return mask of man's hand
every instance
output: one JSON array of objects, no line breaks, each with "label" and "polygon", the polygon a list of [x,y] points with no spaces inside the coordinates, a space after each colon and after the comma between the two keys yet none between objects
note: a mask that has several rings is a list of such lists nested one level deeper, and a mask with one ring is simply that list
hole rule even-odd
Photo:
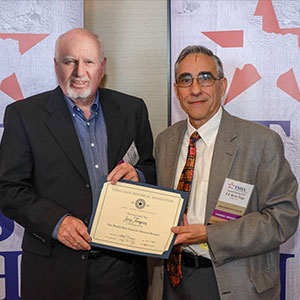
[{"label": "man's hand", "polygon": [[134,167],[129,164],[125,162],[121,164],[120,164],[113,169],[110,173],[107,178],[107,181],[109,181],[113,184],[115,184],[118,180],[123,179],[138,182],[140,181],[139,176]]},{"label": "man's hand", "polygon": [[91,238],[87,232],[87,228],[83,222],[79,219],[71,216],[66,216],[63,220],[59,228],[58,233],[58,240],[65,245],[75,250],[90,250],[91,248],[92,247],[88,244],[91,242]]},{"label": "man's hand", "polygon": [[183,221],[181,226],[173,227],[172,227],[171,231],[177,234],[177,236],[174,245],[181,244],[186,245],[195,244],[199,244],[207,242],[207,235],[206,226],[199,224],[193,224],[189,225],[188,223],[186,214],[184,214]]}]

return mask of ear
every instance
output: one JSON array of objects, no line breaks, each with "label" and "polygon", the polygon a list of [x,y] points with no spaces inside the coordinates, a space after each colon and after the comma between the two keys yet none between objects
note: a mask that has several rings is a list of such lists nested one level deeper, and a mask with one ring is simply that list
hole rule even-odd
[{"label": "ear", "polygon": [[101,80],[104,76],[106,68],[107,59],[105,56],[104,58],[101,64],[102,64],[101,73]]},{"label": "ear", "polygon": [[221,96],[223,97],[225,95],[227,87],[227,78],[223,77],[225,78],[221,79]]},{"label": "ear", "polygon": [[57,74],[57,71],[58,63],[56,59],[54,57],[54,63],[55,71]]},{"label": "ear", "polygon": [[179,100],[179,95],[178,88],[176,84],[176,82],[174,82],[173,87],[174,87],[174,91],[178,100]]}]

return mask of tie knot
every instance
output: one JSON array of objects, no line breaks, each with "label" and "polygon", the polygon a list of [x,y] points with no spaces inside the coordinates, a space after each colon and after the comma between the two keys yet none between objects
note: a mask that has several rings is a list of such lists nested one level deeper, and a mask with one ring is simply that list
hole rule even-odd
[{"label": "tie knot", "polygon": [[196,130],[195,133],[194,131],[190,138],[190,144],[195,144],[200,138],[200,136]]}]

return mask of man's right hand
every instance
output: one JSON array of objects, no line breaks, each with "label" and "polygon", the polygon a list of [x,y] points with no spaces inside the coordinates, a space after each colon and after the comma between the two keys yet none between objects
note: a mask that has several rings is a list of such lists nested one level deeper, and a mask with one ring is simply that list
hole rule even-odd
[{"label": "man's right hand", "polygon": [[197,224],[189,224],[187,218],[186,214],[184,214],[183,220],[181,226],[172,227],[171,230],[173,233],[177,234],[176,241],[175,239],[174,245],[181,244],[185,245],[198,244],[208,242],[206,226],[205,225]]},{"label": "man's right hand", "polygon": [[87,228],[83,222],[79,219],[71,216],[66,216],[63,220],[59,228],[58,233],[58,240],[65,245],[75,250],[90,250],[91,248],[92,247],[88,244],[91,242],[91,238],[88,233]]}]

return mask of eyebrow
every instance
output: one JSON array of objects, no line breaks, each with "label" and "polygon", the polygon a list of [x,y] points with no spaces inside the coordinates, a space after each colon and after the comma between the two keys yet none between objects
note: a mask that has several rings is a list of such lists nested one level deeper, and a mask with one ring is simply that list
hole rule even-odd
[{"label": "eyebrow", "polygon": [[214,75],[209,71],[202,71],[204,72],[200,72],[198,75],[198,76],[204,74],[202,75],[206,74],[210,75],[214,77]]},{"label": "eyebrow", "polygon": [[70,60],[76,60],[74,57],[70,56],[65,56],[64,58],[63,56],[63,61]]},{"label": "eyebrow", "polygon": [[[63,61],[71,60],[75,61],[79,60],[78,59],[72,56],[65,56],[63,59]],[[95,59],[91,58],[85,58],[84,61],[90,61],[95,62]]]},{"label": "eyebrow", "polygon": [[[208,74],[214,77],[214,75],[209,71],[201,71],[203,72],[199,72],[198,75],[198,76],[201,75]],[[186,72],[184,73],[179,74],[179,76],[177,77],[188,76],[192,76],[191,73]]]},{"label": "eyebrow", "polygon": [[97,61],[93,58],[86,58],[85,61],[89,61],[93,62]]}]

